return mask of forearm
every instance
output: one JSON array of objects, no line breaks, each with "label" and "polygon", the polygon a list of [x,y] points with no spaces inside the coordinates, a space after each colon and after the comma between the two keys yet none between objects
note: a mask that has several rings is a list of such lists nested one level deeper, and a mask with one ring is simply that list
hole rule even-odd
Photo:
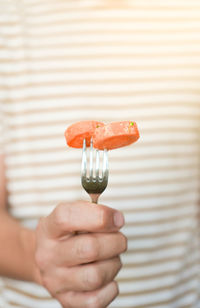
[{"label": "forearm", "polygon": [[36,266],[34,257],[35,247],[35,232],[26,228],[22,226],[4,210],[0,210],[0,275],[21,280],[33,281],[34,282],[39,282],[40,280],[39,272]]}]

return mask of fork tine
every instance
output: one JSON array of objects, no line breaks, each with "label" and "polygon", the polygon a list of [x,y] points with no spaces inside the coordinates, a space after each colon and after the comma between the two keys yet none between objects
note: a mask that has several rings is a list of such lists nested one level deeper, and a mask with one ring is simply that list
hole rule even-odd
[{"label": "fork tine", "polygon": [[81,169],[82,173],[82,176],[86,177],[87,166],[87,162],[86,149],[86,139],[84,139],[83,142],[83,146],[82,161],[82,165]]},{"label": "fork tine", "polygon": [[93,177],[93,141],[91,137],[90,150],[90,179],[94,178]]},{"label": "fork tine", "polygon": [[85,190],[90,196],[93,203],[97,203],[99,197],[106,188],[108,183],[108,151],[104,149],[103,159],[102,174],[103,175],[99,176],[100,161],[100,154],[98,150],[96,150],[96,161],[95,165],[96,171],[94,176],[93,167],[94,164],[93,159],[94,153],[93,146],[93,142],[91,138],[90,152],[89,157],[90,157],[89,168],[89,176],[88,178],[87,165],[88,165],[87,160],[86,140],[84,139],[83,145],[82,160],[82,166],[81,181],[82,185]]},{"label": "fork tine", "polygon": [[108,152],[105,148],[104,150],[103,159],[103,167],[102,178],[104,178],[108,176]]},{"label": "fork tine", "polygon": [[100,179],[99,178],[99,150],[96,150],[96,173],[95,177],[96,175],[96,180]]}]

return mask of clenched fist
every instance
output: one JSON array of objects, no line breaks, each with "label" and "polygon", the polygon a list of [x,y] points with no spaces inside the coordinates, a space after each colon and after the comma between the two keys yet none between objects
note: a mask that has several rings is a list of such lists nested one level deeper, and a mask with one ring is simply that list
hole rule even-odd
[{"label": "clenched fist", "polygon": [[93,204],[83,201],[71,203],[65,203],[58,205],[52,213],[47,217],[41,219],[36,230],[36,253],[35,257],[37,265],[40,271],[41,283],[51,294],[55,298],[61,303],[64,308],[102,308],[107,307],[112,300],[118,295],[118,287],[114,279],[122,266],[119,255],[127,249],[127,241],[125,237],[119,230],[124,225],[124,219],[121,213],[104,205]]}]

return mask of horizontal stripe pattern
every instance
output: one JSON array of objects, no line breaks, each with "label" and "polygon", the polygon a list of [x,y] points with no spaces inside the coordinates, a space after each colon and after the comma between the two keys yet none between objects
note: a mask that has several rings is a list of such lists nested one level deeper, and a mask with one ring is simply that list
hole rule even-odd
[{"label": "horizontal stripe pattern", "polygon": [[[199,292],[200,277],[199,266],[199,208],[200,150],[200,7],[199,0],[169,0],[165,3],[161,0],[118,0],[58,0],[36,0],[8,1],[0,0],[0,153],[6,153],[8,199],[10,212],[26,227],[35,228],[40,217],[48,215],[58,203],[64,200],[89,199],[80,184],[80,173],[81,151],[65,147],[64,132],[67,126],[77,121],[94,119],[106,122],[132,119],[138,123],[141,137],[137,144],[109,152],[109,185],[99,201],[124,212],[126,223],[122,230],[128,238],[128,251],[122,255],[123,268],[118,275],[120,294],[109,307],[116,308],[172,308],[186,307],[199,308],[200,303]],[[3,278],[0,287],[0,307],[31,308],[37,307],[60,308],[60,304],[51,298],[45,289],[30,283]]]}]

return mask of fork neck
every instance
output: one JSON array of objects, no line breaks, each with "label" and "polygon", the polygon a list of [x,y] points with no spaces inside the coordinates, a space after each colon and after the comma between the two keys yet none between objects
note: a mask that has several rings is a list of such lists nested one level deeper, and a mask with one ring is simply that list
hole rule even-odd
[{"label": "fork neck", "polygon": [[91,199],[92,203],[96,203],[97,205],[98,201],[100,194],[90,194]]}]

